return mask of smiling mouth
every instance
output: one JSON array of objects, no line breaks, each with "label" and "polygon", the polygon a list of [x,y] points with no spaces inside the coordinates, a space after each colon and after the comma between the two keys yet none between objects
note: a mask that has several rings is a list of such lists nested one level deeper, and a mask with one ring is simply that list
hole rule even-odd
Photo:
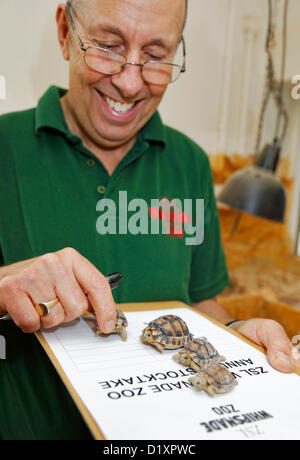
[{"label": "smiling mouth", "polygon": [[124,114],[129,112],[129,111],[133,109],[133,108],[139,101],[129,104],[127,103],[122,103],[118,101],[112,99],[107,96],[100,91],[98,89],[97,91],[110,107],[115,111],[120,114]]}]

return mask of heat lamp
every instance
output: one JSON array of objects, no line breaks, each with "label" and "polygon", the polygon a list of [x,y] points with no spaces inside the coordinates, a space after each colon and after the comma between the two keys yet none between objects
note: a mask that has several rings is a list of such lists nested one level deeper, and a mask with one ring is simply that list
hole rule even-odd
[{"label": "heat lamp", "polygon": [[[261,112],[256,147],[256,152],[253,166],[242,169],[233,174],[225,184],[218,197],[218,201],[236,210],[273,221],[283,223],[285,214],[286,204],[286,192],[283,184],[276,175],[276,173],[282,149],[283,142],[287,132],[288,122],[288,115],[284,105],[283,96],[284,78],[286,58],[287,24],[288,0],[285,0],[283,24],[284,24],[283,37],[283,47],[281,69],[281,79],[280,83],[276,83],[272,52],[272,43],[274,36],[274,30],[272,0],[268,0],[269,10],[269,17],[267,38],[265,46],[268,58],[266,86]],[[273,142],[267,143],[261,151],[260,145],[264,120],[268,103],[271,97],[273,97],[278,111],[275,136]],[[279,133],[281,124],[283,125],[281,134]]]}]

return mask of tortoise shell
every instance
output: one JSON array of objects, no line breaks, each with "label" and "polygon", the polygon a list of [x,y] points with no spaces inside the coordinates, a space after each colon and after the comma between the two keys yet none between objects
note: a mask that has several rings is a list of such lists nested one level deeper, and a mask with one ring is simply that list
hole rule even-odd
[{"label": "tortoise shell", "polygon": [[[194,370],[204,369],[214,364],[216,364],[226,359],[221,356],[211,343],[204,339],[200,338],[195,338],[188,342],[175,358],[175,359],[183,364],[187,364],[191,366]],[[189,358],[189,362],[185,362],[182,358],[187,355]]]},{"label": "tortoise shell", "polygon": [[215,364],[204,370],[199,372],[205,373],[204,374],[206,375],[207,383],[218,387],[221,388],[228,385],[231,385],[235,380],[231,372],[221,365],[217,364]]},{"label": "tortoise shell", "polygon": [[152,337],[154,343],[161,344],[164,348],[169,349],[173,349],[183,347],[192,337],[186,324],[181,318],[175,315],[169,315],[161,316],[154,320],[149,323],[147,327],[143,330],[142,337],[146,330],[151,331]]},{"label": "tortoise shell", "polygon": [[205,390],[210,396],[214,396],[216,394],[223,394],[228,392],[232,390],[238,383],[230,371],[225,368],[219,364],[214,364],[206,369],[200,370],[197,375],[190,378],[189,380],[196,389],[200,390]]}]

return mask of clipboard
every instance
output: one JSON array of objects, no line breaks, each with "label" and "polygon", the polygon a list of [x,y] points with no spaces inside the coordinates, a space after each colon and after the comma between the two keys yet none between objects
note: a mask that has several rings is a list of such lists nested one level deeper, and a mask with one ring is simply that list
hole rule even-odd
[{"label": "clipboard", "polygon": [[[44,349],[59,375],[65,385],[78,409],[90,430],[95,440],[105,440],[105,438],[99,427],[74,388],[44,337],[41,332],[37,332],[36,336]],[[140,311],[157,310],[185,308],[197,313],[201,316],[207,319],[217,326],[223,329],[228,333],[234,335],[251,346],[255,348],[262,353],[266,354],[265,349],[255,344],[237,332],[224,326],[223,324],[214,319],[179,301],[166,301],[164,302],[129,303],[119,304],[120,308],[125,312],[133,312]],[[300,376],[300,368],[295,373]]]}]

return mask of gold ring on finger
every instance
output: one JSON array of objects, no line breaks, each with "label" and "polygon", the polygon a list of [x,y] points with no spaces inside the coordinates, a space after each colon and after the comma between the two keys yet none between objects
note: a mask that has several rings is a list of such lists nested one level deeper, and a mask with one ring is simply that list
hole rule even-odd
[{"label": "gold ring on finger", "polygon": [[40,317],[43,317],[48,315],[54,307],[59,301],[59,299],[57,298],[53,300],[54,301],[40,303],[36,305],[35,304],[35,308]]}]

